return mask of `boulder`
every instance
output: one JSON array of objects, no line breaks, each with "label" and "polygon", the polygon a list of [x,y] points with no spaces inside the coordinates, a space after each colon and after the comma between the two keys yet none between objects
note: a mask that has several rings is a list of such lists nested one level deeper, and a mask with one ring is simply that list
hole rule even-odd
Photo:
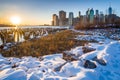
[{"label": "boulder", "polygon": [[0,49],[3,49],[5,47],[2,45],[0,45]]},{"label": "boulder", "polygon": [[92,59],[93,60],[100,64],[101,65],[106,66],[107,65],[104,59],[100,58],[102,59],[98,59],[97,56]]},{"label": "boulder", "polygon": [[63,59],[67,61],[76,61],[76,59],[72,56],[76,56],[74,55],[65,53],[64,51],[63,53]]},{"label": "boulder", "polygon": [[83,53],[89,53],[87,52],[95,51],[95,49],[94,48],[86,47],[82,47]]},{"label": "boulder", "polygon": [[85,68],[93,69],[97,67],[95,63],[90,61],[91,60],[85,60],[84,65]]}]

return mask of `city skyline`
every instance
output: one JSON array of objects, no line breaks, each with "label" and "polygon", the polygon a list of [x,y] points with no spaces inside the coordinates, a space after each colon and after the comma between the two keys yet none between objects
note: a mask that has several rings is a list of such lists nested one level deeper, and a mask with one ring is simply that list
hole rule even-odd
[{"label": "city skyline", "polygon": [[69,12],[73,12],[75,17],[79,16],[78,15],[78,12],[81,11],[81,14],[84,15],[85,15],[86,12],[88,8],[93,8],[94,10],[98,9],[99,11],[103,11],[104,14],[107,14],[107,11],[106,11],[110,5],[110,3],[112,7],[115,12],[119,17],[120,15],[120,11],[119,13],[120,7],[119,9],[118,5],[120,1],[118,0],[114,1],[114,2],[111,0],[100,0],[102,1],[96,0],[85,0],[87,1],[81,0],[76,0],[78,1],[70,0],[65,0],[67,1],[63,0],[33,0],[35,1],[31,0],[1,0],[0,3],[0,19],[1,23],[10,23],[9,19],[10,17],[15,15],[20,16],[22,21],[21,20],[21,24],[29,24],[36,25],[51,24],[52,19],[51,15],[55,13],[58,14],[58,11],[63,10],[67,12],[67,18],[69,13]]}]

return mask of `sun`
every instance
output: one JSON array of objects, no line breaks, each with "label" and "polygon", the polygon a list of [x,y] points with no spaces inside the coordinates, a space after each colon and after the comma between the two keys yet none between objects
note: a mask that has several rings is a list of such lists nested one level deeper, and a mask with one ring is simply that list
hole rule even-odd
[{"label": "sun", "polygon": [[10,19],[11,23],[12,21],[12,24],[16,25],[19,25],[21,21],[21,18],[18,16],[12,16]]}]

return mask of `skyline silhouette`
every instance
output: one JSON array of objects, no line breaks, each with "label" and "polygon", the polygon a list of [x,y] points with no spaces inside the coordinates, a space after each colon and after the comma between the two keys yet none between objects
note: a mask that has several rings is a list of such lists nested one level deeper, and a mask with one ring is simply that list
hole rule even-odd
[{"label": "skyline silhouette", "polygon": [[[31,0],[0,0],[0,22],[3,23],[10,23],[9,19],[10,17],[15,15],[20,16],[22,21],[21,20],[21,24],[29,24],[36,25],[51,24],[52,14],[57,13],[59,12],[57,11],[63,10],[67,12],[67,13],[72,12],[73,12],[75,17],[77,17],[79,11],[81,11],[81,13],[83,16],[88,8],[93,8],[94,10],[98,9],[99,11],[103,11],[104,14],[107,14],[107,11],[106,11],[110,5],[110,3],[112,7],[115,12],[119,17],[120,15],[120,11],[119,13],[120,8],[118,6],[120,1],[118,0],[114,1],[110,0],[85,0],[87,1],[83,0],[76,0],[78,1],[70,0],[33,0],[35,1]],[[68,18],[68,13],[67,16]]]}]

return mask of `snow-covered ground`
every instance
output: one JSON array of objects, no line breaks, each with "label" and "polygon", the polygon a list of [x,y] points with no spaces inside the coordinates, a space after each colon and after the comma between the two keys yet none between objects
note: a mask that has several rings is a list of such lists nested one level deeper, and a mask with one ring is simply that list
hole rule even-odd
[{"label": "snow-covered ground", "polygon": [[[84,46],[79,46],[70,50],[71,51],[64,51],[68,54],[73,56],[72,57],[76,58],[76,60],[72,61],[67,61],[62,57],[64,57],[63,54],[57,53],[59,54],[48,55],[41,57],[38,58],[34,57],[26,57],[18,58],[12,57],[6,58],[1,55],[0,56],[0,80],[119,80],[120,78],[120,43],[119,39],[120,39],[119,35],[114,35],[113,33],[114,37],[115,38],[110,37],[106,37],[107,33],[106,31],[76,31],[74,32],[86,33],[83,35],[78,35],[76,38],[76,39],[81,40],[86,40],[90,41],[92,40],[97,41],[97,43],[95,42],[94,44],[94,42],[87,44]],[[84,47],[88,48],[93,50],[89,52],[83,51]]]}]

